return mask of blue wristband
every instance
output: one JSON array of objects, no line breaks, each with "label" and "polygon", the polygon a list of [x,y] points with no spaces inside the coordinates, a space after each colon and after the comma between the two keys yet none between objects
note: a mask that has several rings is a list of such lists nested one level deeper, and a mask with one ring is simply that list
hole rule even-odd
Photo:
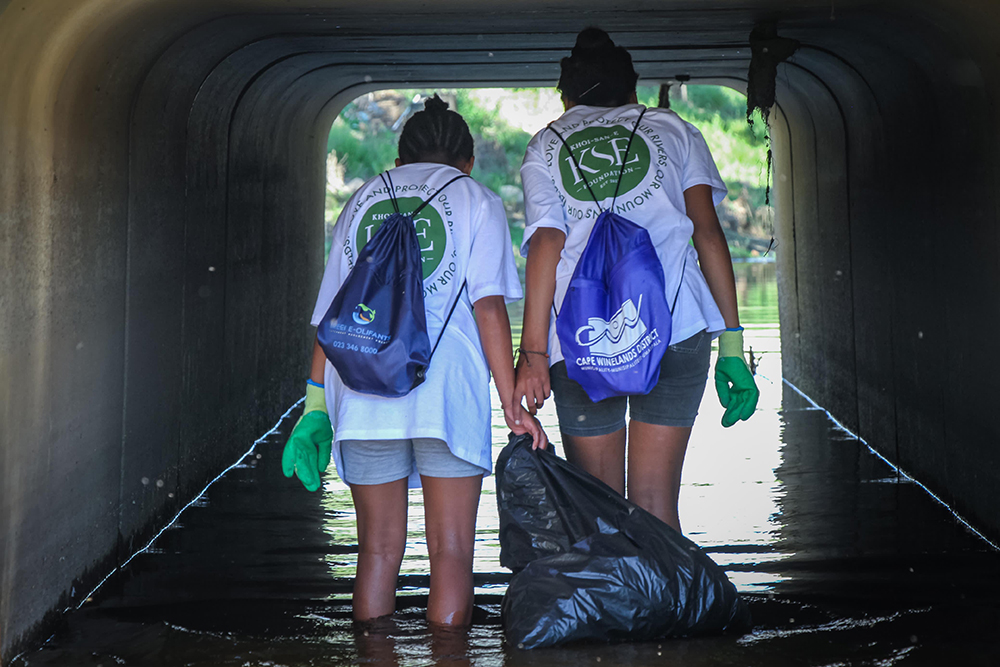
[{"label": "blue wristband", "polygon": [[309,385],[317,387],[322,389],[324,386],[323,384],[317,383],[311,380],[312,379],[307,379],[307,385]]},{"label": "blue wristband", "polygon": [[741,326],[733,328],[731,328],[727,327],[726,331],[737,332],[742,331],[745,329]]}]

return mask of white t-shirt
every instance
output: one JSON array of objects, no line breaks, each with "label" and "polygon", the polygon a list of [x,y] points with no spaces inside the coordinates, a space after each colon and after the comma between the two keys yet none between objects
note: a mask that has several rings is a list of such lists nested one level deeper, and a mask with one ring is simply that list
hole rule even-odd
[{"label": "white t-shirt", "polygon": [[[491,471],[490,376],[471,304],[483,297],[501,295],[509,302],[523,297],[502,199],[470,178],[460,178],[437,196],[437,190],[462,172],[450,166],[433,163],[416,163],[393,169],[390,173],[401,212],[412,211],[428,197],[433,200],[414,218],[424,269],[424,294],[429,339],[434,346],[456,296],[460,299],[428,368],[424,382],[404,397],[388,398],[359,393],[346,387],[328,360],[325,369],[325,396],[335,435],[333,457],[338,470],[344,471],[339,441],[426,438],[444,440],[457,457]],[[394,210],[384,183],[378,175],[363,185],[347,202],[335,226],[331,250],[312,319],[313,326],[319,325],[353,266],[358,253],[386,216]],[[415,469],[410,477],[410,487],[420,486]],[[459,295],[464,280],[468,290]]]},{"label": "white t-shirt", "polygon": [[[706,329],[715,335],[726,326],[697,262],[697,254],[690,242],[694,225],[686,215],[683,191],[698,184],[711,185],[716,206],[728,192],[701,133],[670,110],[649,108],[644,115],[629,151],[614,211],[647,230],[663,267],[668,305],[677,297],[672,317],[671,345]],[[575,164],[558,136],[546,127],[530,140],[521,170],[525,201],[526,227],[520,253],[527,257],[531,236],[540,228],[556,228],[567,234],[556,273],[555,304],[561,304],[574,271],[600,212],[585,184],[584,176],[604,209],[610,208],[630,135],[643,107],[635,104],[615,108],[582,106],[572,107],[552,124],[572,148],[580,167]],[[550,365],[563,359],[552,312],[549,333]]]}]

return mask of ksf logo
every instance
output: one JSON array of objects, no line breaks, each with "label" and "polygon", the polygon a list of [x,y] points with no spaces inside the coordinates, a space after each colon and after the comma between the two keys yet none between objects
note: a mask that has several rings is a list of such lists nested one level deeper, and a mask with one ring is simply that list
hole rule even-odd
[{"label": "ksf logo", "polygon": [[[591,127],[575,132],[568,137],[566,142],[572,151],[572,156],[565,145],[560,148],[558,159],[562,185],[568,195],[579,201],[590,201],[591,197],[587,189],[588,183],[599,201],[613,196],[621,172],[620,195],[628,192],[640,184],[648,173],[651,160],[649,147],[638,132],[629,148],[631,130],[621,126]],[[626,162],[626,149],[628,149],[628,157]]]},{"label": "ksf logo", "polygon": [[[429,203],[413,221],[421,253],[422,277],[426,280],[439,268],[445,255],[448,238],[446,226],[439,212]],[[368,243],[386,219],[396,212],[390,199],[373,204],[364,214],[358,226],[355,241],[355,246],[358,252]],[[419,197],[400,197],[396,200],[401,211],[414,210],[423,203]]]}]

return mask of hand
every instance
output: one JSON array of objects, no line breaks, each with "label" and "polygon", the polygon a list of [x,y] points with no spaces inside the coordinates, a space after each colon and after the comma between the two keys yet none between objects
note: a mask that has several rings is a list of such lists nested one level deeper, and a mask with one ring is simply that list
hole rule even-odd
[{"label": "hand", "polygon": [[308,384],[306,391],[305,411],[293,429],[282,454],[282,467],[284,475],[289,478],[296,475],[308,491],[317,491],[320,487],[320,476],[328,467],[331,460],[333,432],[327,411],[323,386],[315,384]]},{"label": "hand", "polygon": [[548,445],[548,439],[537,419],[526,411],[522,405],[518,402],[504,408],[504,416],[508,427],[517,435],[522,435],[528,432],[532,437],[532,449],[546,449]]},{"label": "hand", "polygon": [[759,391],[743,355],[743,344],[742,329],[735,331],[726,331],[720,336],[719,349],[719,357],[716,364],[715,383],[720,402],[726,409],[722,419],[722,425],[728,428],[740,420],[748,420],[754,411],[759,398]]},{"label": "hand", "polygon": [[305,488],[311,492],[320,489],[320,473],[324,472],[329,464],[331,456],[333,431],[327,414],[320,411],[313,411],[302,416],[294,428],[285,446],[282,457],[282,467],[284,475],[290,479],[293,475],[298,477]]},{"label": "hand", "polygon": [[551,394],[549,367],[547,357],[528,353],[520,353],[515,373],[515,387],[513,401],[520,406],[522,399],[526,399],[526,405],[528,412],[532,415],[537,414],[537,409],[541,407]]}]

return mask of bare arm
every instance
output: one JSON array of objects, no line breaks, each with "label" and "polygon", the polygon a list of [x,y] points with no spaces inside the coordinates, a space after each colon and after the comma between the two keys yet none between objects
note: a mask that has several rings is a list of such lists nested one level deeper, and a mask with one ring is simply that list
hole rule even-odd
[{"label": "bare arm", "polygon": [[325,376],[325,367],[326,357],[318,341],[318,336],[314,344],[309,379],[318,384],[323,385]]},{"label": "bare arm", "polygon": [[507,424],[516,434],[531,433],[535,448],[546,448],[547,439],[536,419],[524,412],[519,403],[514,401],[514,377],[513,356],[510,324],[503,296],[496,295],[481,298],[474,303],[474,310],[482,344],[501,402]]},{"label": "bare arm", "polygon": [[514,380],[513,355],[510,326],[503,296],[489,296],[480,299],[474,303],[475,315],[483,348],[500,397],[502,408],[509,408],[513,403]]},{"label": "bare arm", "polygon": [[736,289],[732,261],[727,242],[718,219],[713,203],[711,185],[696,185],[684,191],[684,197],[688,216],[695,225],[692,238],[694,246],[698,253],[700,265],[710,290],[728,328],[740,327],[739,320]]},{"label": "bare arm", "polygon": [[[541,228],[531,237],[526,270],[525,308],[521,342],[521,349],[539,352],[547,352],[551,309],[554,301],[556,271],[566,236],[560,229]],[[527,408],[533,414],[550,395],[549,367],[547,359],[539,355],[521,352],[517,369],[517,384],[513,398],[519,405],[522,398],[527,398]]]}]

